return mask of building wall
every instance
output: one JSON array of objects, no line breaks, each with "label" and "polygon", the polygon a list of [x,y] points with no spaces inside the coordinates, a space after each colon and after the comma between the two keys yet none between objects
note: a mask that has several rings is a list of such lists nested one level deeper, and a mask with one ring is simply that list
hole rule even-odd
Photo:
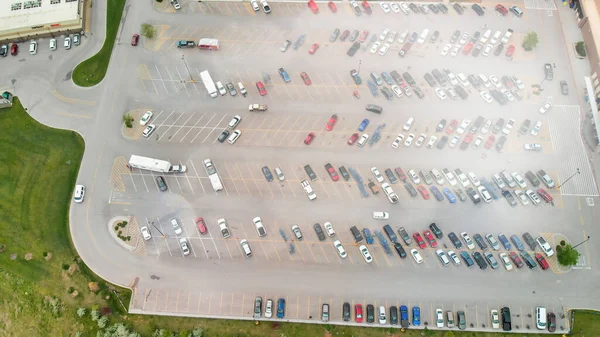
[{"label": "building wall", "polygon": [[[589,94],[590,98],[594,96],[596,97],[600,97],[600,51],[596,46],[600,46],[600,32],[594,32],[591,27],[590,20],[586,11],[595,10],[600,7],[600,0],[594,0],[595,8],[586,8],[586,1],[581,2],[577,1],[574,13],[577,19],[579,28],[581,29],[583,40],[586,46],[587,58],[589,62],[591,70],[590,75],[595,94]],[[592,13],[593,17],[598,18],[597,13]]]}]

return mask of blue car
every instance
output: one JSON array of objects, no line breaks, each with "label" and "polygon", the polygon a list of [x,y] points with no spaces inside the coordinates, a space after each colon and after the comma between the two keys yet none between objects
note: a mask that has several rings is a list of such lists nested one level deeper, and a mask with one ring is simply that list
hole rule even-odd
[{"label": "blue car", "polygon": [[370,230],[368,228],[364,228],[363,231],[367,244],[373,244],[374,240],[372,235],[371,234]]},{"label": "blue car", "polygon": [[268,182],[271,182],[273,180],[273,176],[270,170],[267,166],[264,166],[262,169],[262,171],[264,175]]},{"label": "blue car", "polygon": [[412,309],[413,315],[413,325],[418,326],[419,326],[421,322],[420,319],[420,309],[418,306],[414,306]]},{"label": "blue car", "polygon": [[512,248],[512,246],[509,241],[504,234],[499,234],[498,236],[499,240],[502,244],[506,250],[511,250]]},{"label": "blue car", "polygon": [[417,32],[413,32],[410,38],[409,37],[409,42],[412,43],[416,42],[416,41],[418,37],[418,33]]},{"label": "blue car", "polygon": [[445,199],[439,190],[436,186],[432,186],[431,185],[430,190],[437,200],[441,202],[442,201]]},{"label": "blue car", "polygon": [[277,312],[277,317],[281,319],[285,317],[285,299],[281,298],[278,299]]},{"label": "blue car", "polygon": [[518,235],[513,235],[512,234],[511,239],[512,242],[519,251],[524,251],[525,249],[524,245],[522,243],[518,237],[516,236]]},{"label": "blue car", "polygon": [[444,188],[443,191],[446,197],[449,201],[450,203],[454,203],[456,202],[456,198],[452,192],[448,188]]},{"label": "blue car", "polygon": [[406,328],[408,328],[409,322],[409,317],[408,310],[407,306],[403,305],[401,306],[400,307],[400,313],[401,323],[401,327]]},{"label": "blue car", "polygon": [[369,124],[369,119],[364,119],[361,123],[358,128],[358,131],[362,131],[361,132],[365,130]]},{"label": "blue car", "polygon": [[279,68],[279,72],[282,77],[286,83],[288,83],[292,80],[291,79],[289,75],[283,68]]},{"label": "blue car", "polygon": [[382,72],[382,74],[381,74],[383,78],[389,85],[393,85],[394,83],[393,84],[393,80],[392,78],[388,72]]},{"label": "blue car", "polygon": [[464,251],[461,251],[460,254],[462,258],[468,267],[471,267],[474,263],[472,259],[468,253]]},{"label": "blue car", "polygon": [[373,96],[376,97],[379,95],[379,90],[377,84],[375,84],[372,80],[368,80],[367,84],[370,91]]}]

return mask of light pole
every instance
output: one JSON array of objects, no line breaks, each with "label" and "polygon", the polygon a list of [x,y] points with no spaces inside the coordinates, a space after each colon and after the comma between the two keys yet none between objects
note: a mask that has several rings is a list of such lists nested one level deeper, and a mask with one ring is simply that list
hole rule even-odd
[{"label": "light pole", "polygon": [[557,187],[557,189],[559,189],[566,183],[571,179],[577,174],[580,174],[580,170],[578,167],[575,173],[574,173],[566,180]]},{"label": "light pole", "polygon": [[589,239],[592,237],[588,236],[587,235],[587,239],[572,247],[573,249],[586,242],[590,240]]},{"label": "light pole", "polygon": [[194,81],[187,65],[187,63],[185,59],[184,55],[182,55],[182,59],[184,62],[184,63],[186,70],[188,73],[190,77],[190,80],[193,84],[194,82]]},{"label": "light pole", "polygon": [[358,70],[358,74],[360,74],[361,62],[363,61],[359,60]]},{"label": "light pole", "polygon": [[167,237],[164,235],[165,234],[161,232],[159,228],[155,226],[154,222],[150,222],[149,224],[151,224],[163,237]]}]

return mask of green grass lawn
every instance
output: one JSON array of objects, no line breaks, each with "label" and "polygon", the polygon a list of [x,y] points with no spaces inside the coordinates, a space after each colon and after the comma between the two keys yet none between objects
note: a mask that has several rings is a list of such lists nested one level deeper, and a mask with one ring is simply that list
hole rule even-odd
[{"label": "green grass lawn", "polygon": [[[83,139],[74,132],[49,128],[38,123],[30,117],[15,97],[13,109],[0,110],[0,142],[3,146],[0,156],[0,243],[6,246],[0,254],[0,336],[14,337],[49,336],[76,336],[76,332],[82,332],[82,337],[95,336],[99,327],[88,315],[95,306],[108,317],[109,324],[123,323],[143,336],[152,336],[155,330],[162,329],[178,333],[196,328],[204,329],[204,337],[316,337],[327,336],[326,329],[331,329],[332,336],[381,337],[393,336],[418,337],[424,330],[412,330],[402,333],[397,329],[333,326],[327,325],[261,322],[257,325],[251,321],[236,321],[155,316],[127,315],[115,298],[109,287],[80,262],[72,245],[68,229],[68,214],[70,202],[84,148]],[[594,336],[595,331],[600,331],[600,314],[591,312],[581,312],[576,315],[575,332],[583,329],[583,336]],[[454,331],[453,337],[514,337],[516,334],[465,332]],[[114,288],[122,293],[121,300],[128,306],[130,291]],[[95,292],[90,291],[88,282],[98,282],[99,290]],[[450,337],[441,332],[429,332],[425,335],[435,337]],[[77,315],[77,308],[87,308],[87,314],[81,318]],[[24,257],[30,253],[30,261]],[[77,207],[86,207],[85,202]],[[526,335],[529,337],[548,335]],[[17,259],[10,259],[13,253]]]},{"label": "green grass lawn", "polygon": [[75,84],[84,87],[88,87],[96,85],[102,81],[106,74],[116,37],[119,28],[125,2],[125,0],[108,0],[107,6],[107,17],[106,38],[100,51],[96,54],[78,65],[74,70],[72,74],[72,78]]}]

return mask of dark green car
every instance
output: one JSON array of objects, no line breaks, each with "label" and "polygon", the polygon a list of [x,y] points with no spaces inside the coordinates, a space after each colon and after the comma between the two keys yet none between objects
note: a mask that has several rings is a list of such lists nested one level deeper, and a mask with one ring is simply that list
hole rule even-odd
[{"label": "dark green car", "polygon": [[458,325],[459,329],[463,330],[466,329],[466,316],[464,311],[459,311],[457,312],[458,318]]}]

